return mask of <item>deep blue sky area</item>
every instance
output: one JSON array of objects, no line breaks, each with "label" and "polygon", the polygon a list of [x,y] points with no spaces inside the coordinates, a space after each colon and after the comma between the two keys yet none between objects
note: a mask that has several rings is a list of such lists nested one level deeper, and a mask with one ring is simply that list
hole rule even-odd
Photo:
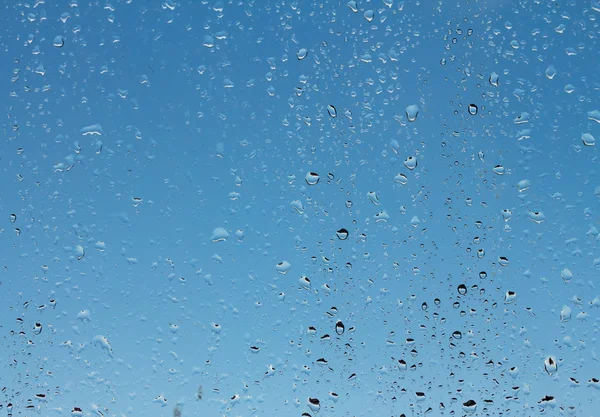
[{"label": "deep blue sky area", "polygon": [[0,93],[3,111],[0,151],[0,414],[9,416],[189,417],[238,416],[356,417],[371,416],[600,416],[600,186],[597,139],[600,135],[600,3],[596,0],[318,1],[33,0],[0,4]]}]

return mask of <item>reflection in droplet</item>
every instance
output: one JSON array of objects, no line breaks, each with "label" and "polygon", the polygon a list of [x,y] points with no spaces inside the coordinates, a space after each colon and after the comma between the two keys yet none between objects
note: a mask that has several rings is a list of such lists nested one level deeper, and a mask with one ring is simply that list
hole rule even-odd
[{"label": "reflection in droplet", "polygon": [[462,339],[462,332],[458,331],[454,331],[452,334],[452,337],[455,339]]},{"label": "reflection in droplet", "polygon": [[367,22],[372,22],[375,14],[373,10],[368,10],[364,12],[364,17]]},{"label": "reflection in droplet", "polygon": [[341,240],[345,240],[348,238],[349,234],[348,230],[344,228],[340,228],[336,233],[336,236]]},{"label": "reflection in droplet", "polygon": [[306,48],[302,48],[298,50],[297,55],[297,59],[299,60],[301,60],[305,59],[308,53],[307,49]]},{"label": "reflection in droplet", "polygon": [[318,413],[320,409],[320,400],[316,398],[308,398],[308,405],[311,410],[315,413]]},{"label": "reflection in droplet", "polygon": [[505,267],[509,265],[509,261],[508,258],[501,256],[498,258],[498,262],[500,266]]},{"label": "reflection in droplet", "polygon": [[10,214],[9,218],[11,223],[17,222],[16,221],[17,217],[16,214]]},{"label": "reflection in droplet", "polygon": [[308,172],[306,175],[305,180],[308,185],[316,185],[319,181],[320,179],[319,174],[318,174],[314,172]]},{"label": "reflection in droplet", "polygon": [[465,284],[460,284],[457,288],[458,293],[461,295],[466,295],[467,293],[467,288]]},{"label": "reflection in droplet", "polygon": [[470,115],[476,115],[478,112],[478,106],[474,104],[469,104],[468,107],[468,111]]},{"label": "reflection in droplet", "polygon": [[349,0],[347,4],[351,11],[355,13],[359,12],[358,11],[358,8],[357,3],[355,0]]},{"label": "reflection in droplet", "polygon": [[406,116],[408,121],[411,122],[415,122],[417,118],[419,113],[419,109],[418,105],[414,104],[416,105],[410,105],[406,107]]}]

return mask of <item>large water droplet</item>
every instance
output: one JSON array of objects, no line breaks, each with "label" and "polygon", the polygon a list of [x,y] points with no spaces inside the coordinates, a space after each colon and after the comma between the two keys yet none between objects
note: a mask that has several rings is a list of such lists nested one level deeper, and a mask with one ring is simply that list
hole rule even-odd
[{"label": "large water droplet", "polygon": [[333,118],[337,117],[337,112],[336,108],[332,105],[331,104],[327,106],[327,110],[329,115]]},{"label": "large water droplet", "polygon": [[416,158],[412,156],[410,156],[406,158],[404,162],[404,166],[410,170],[414,170],[417,167],[418,163]]},{"label": "large water droplet", "polygon": [[573,277],[573,273],[568,268],[564,268],[561,272],[561,277],[565,282],[569,282],[571,281]]},{"label": "large water droplet", "polygon": [[469,104],[468,107],[468,111],[470,115],[476,115],[478,112],[478,106],[474,104]]},{"label": "large water droplet", "polygon": [[564,323],[570,321],[572,316],[572,309],[568,306],[565,305],[561,310],[560,315],[560,322]]},{"label": "large water droplet", "polygon": [[367,193],[367,197],[372,203],[376,205],[380,205],[379,199],[377,195],[374,191],[371,191]]},{"label": "large water droplet", "polygon": [[545,358],[544,364],[544,368],[546,372],[550,375],[554,374],[557,371],[558,367],[556,360],[556,358],[552,356],[549,356]]},{"label": "large water droplet", "polygon": [[403,174],[398,174],[394,177],[394,181],[402,185],[406,185],[408,182],[408,178]]},{"label": "large water droplet", "polygon": [[224,228],[222,227],[218,227],[213,230],[210,241],[215,242],[219,242],[226,241],[229,236],[229,235],[228,231]]},{"label": "large water droplet", "polygon": [[340,320],[339,319],[336,323],[335,328],[336,333],[339,335],[343,335],[344,331],[345,331],[345,327],[342,321]]},{"label": "large water droplet", "polygon": [[492,72],[489,78],[489,83],[493,86],[498,87],[499,85],[499,76],[496,72]]},{"label": "large water droplet", "polygon": [[588,119],[597,123],[600,123],[600,110],[592,110],[594,111],[590,111],[587,113]]},{"label": "large water droplet", "polygon": [[358,6],[356,1],[354,0],[349,0],[347,4],[351,11],[355,13],[359,12],[358,11]]},{"label": "large water droplet", "polygon": [[466,295],[467,293],[467,288],[465,284],[460,284],[457,288],[458,293],[461,295]]},{"label": "large water droplet", "polygon": [[557,72],[556,68],[552,65],[549,65],[547,68],[545,73],[547,78],[551,80],[556,76]]},{"label": "large water droplet", "polygon": [[468,413],[473,413],[476,411],[477,405],[476,401],[475,401],[471,399],[465,402],[464,402],[462,407],[465,412]]},{"label": "large water droplet", "polygon": [[368,10],[364,12],[364,17],[367,22],[372,22],[375,14],[373,10]]},{"label": "large water droplet", "polygon": [[306,48],[302,48],[298,50],[297,55],[297,59],[299,60],[301,60],[305,59],[308,53],[307,49]]},{"label": "large water droplet", "polygon": [[287,261],[282,261],[277,264],[275,268],[279,273],[284,275],[288,273],[291,267],[291,264]]},{"label": "large water droplet", "polygon": [[582,141],[585,146],[595,146],[595,144],[596,140],[595,140],[594,136],[589,133],[586,133],[582,134]]},{"label": "large water droplet", "polygon": [[513,303],[516,299],[516,292],[510,290],[505,293],[505,297],[504,302],[505,304],[509,304]]},{"label": "large water droplet", "polygon": [[56,48],[61,48],[64,46],[65,42],[65,41],[62,35],[59,35],[55,37],[53,41],[53,46],[58,47]]},{"label": "large water droplet", "polygon": [[319,181],[320,179],[319,174],[318,174],[314,172],[308,172],[306,175],[305,180],[308,185],[316,185]]},{"label": "large water droplet", "polygon": [[348,230],[344,228],[340,228],[336,233],[336,236],[341,240],[345,240],[348,238],[349,234]]},{"label": "large water droplet", "polygon": [[419,109],[418,105],[414,104],[415,105],[410,105],[406,107],[406,115],[408,122],[412,122],[416,121],[417,118],[419,113]]}]

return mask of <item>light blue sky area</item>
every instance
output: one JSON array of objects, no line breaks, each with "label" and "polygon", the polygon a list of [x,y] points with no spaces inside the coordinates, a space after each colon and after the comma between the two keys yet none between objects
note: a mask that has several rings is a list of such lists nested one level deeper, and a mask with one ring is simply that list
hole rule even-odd
[{"label": "light blue sky area", "polygon": [[192,1],[118,1],[91,3],[72,1],[7,3],[2,10],[0,86],[5,112],[0,158],[0,249],[1,413],[88,416],[303,416],[598,415],[600,367],[597,340],[600,306],[598,241],[600,184],[597,171],[600,111],[597,63],[600,9],[596,2],[496,1],[443,2],[382,0],[350,2]]}]

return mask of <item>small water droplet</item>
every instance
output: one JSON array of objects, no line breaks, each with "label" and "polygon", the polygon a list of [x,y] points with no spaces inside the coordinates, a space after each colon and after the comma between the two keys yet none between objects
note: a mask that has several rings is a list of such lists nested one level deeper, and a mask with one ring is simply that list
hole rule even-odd
[{"label": "small water droplet", "polygon": [[465,412],[468,413],[473,413],[476,411],[477,405],[476,401],[475,401],[471,399],[465,402],[464,402],[462,407]]},{"label": "small water droplet", "polygon": [[403,174],[398,174],[394,177],[394,181],[402,185],[406,185],[408,182],[408,178]]},{"label": "small water droplet", "polygon": [[457,288],[458,293],[461,295],[466,295],[467,293],[467,288],[465,284],[460,284]]},{"label": "small water droplet", "polygon": [[379,205],[380,205],[379,199],[377,195],[374,191],[371,191],[367,193],[367,198],[374,204],[378,206]]},{"label": "small water droplet", "polygon": [[556,358],[552,356],[549,356],[545,358],[544,364],[544,368],[547,373],[551,376],[552,375],[557,371],[558,367],[556,360]]},{"label": "small water droplet", "polygon": [[493,86],[498,87],[499,85],[499,76],[496,72],[492,72],[489,78],[489,83]]},{"label": "small water droplet", "polygon": [[364,12],[364,17],[367,22],[372,22],[375,14],[373,10],[368,10]]},{"label": "small water droplet", "polygon": [[55,37],[53,41],[53,46],[58,47],[56,48],[61,48],[64,46],[65,42],[65,41],[62,35],[59,35]]},{"label": "small water droplet", "polygon": [[350,9],[352,12],[357,13],[358,11],[358,6],[356,1],[354,0],[350,0],[347,4],[347,5]]},{"label": "small water droplet", "polygon": [[16,222],[17,218],[16,214],[10,214],[9,219],[10,217],[10,222],[12,223]]},{"label": "small water droplet", "polygon": [[468,109],[469,114],[472,115],[476,115],[478,112],[478,106],[474,104],[469,104]]},{"label": "small water droplet", "polygon": [[589,133],[585,133],[583,134],[582,135],[582,141],[585,146],[595,146],[596,141],[594,137],[594,136]]},{"label": "small water droplet", "polygon": [[557,72],[556,68],[552,65],[549,65],[547,68],[545,73],[547,78],[551,80],[556,76]]},{"label": "small water droplet", "polygon": [[462,333],[459,331],[455,331],[452,333],[452,337],[455,339],[462,339]]}]

